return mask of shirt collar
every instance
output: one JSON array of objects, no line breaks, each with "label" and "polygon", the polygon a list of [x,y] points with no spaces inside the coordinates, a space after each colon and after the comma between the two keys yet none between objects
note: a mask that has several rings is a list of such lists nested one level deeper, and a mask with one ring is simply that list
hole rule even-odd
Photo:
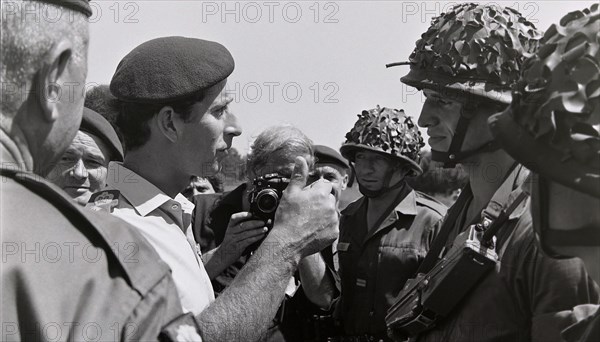
[{"label": "shirt collar", "polygon": [[125,167],[119,162],[110,162],[107,180],[107,187],[119,190],[121,194],[129,201],[139,215],[145,216],[158,208],[165,203],[171,200],[175,200],[181,204],[182,208],[185,212],[193,212],[194,205],[179,193],[174,199],[168,196],[154,185],[133,171]]},{"label": "shirt collar", "polygon": [[417,215],[417,209],[416,194],[414,190],[411,190],[403,200],[395,207],[394,211],[405,215]]}]

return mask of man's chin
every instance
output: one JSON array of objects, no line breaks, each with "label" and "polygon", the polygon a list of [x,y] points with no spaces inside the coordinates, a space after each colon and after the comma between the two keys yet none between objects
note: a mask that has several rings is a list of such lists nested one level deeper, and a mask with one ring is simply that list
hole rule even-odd
[{"label": "man's chin", "polygon": [[381,186],[378,184],[361,183],[360,185],[365,189],[369,191],[379,191],[381,190]]},{"label": "man's chin", "polygon": [[195,176],[205,178],[210,177],[215,175],[219,172],[221,171],[222,167],[220,163],[215,161],[213,164],[205,164],[205,165],[200,171],[193,175]]},{"label": "man's chin", "polygon": [[72,199],[80,205],[85,206],[89,200],[92,194],[92,193],[89,189],[75,188],[66,188],[65,191]]}]

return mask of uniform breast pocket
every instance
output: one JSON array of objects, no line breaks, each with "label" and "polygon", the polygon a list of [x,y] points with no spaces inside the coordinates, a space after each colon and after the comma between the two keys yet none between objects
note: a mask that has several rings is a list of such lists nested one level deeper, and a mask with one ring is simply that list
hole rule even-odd
[{"label": "uniform breast pocket", "polygon": [[379,283],[382,287],[380,290],[390,296],[396,296],[403,287],[406,280],[414,276],[421,261],[423,260],[425,253],[415,246],[408,244],[403,244],[394,246],[379,246],[377,277]]}]

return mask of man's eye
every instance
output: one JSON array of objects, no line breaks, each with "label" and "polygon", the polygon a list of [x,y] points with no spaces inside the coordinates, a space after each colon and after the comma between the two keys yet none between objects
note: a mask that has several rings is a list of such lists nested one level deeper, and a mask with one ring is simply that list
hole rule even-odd
[{"label": "man's eye", "polygon": [[96,168],[103,166],[103,163],[101,161],[94,159],[89,159],[85,161],[85,165],[86,164],[89,166]]},{"label": "man's eye", "polygon": [[224,114],[227,110],[227,107],[218,107],[220,108],[216,108],[213,112],[213,115],[218,118],[224,115]]},{"label": "man's eye", "polygon": [[324,178],[329,181],[336,181],[337,179],[337,177],[335,175],[331,174],[326,174]]},{"label": "man's eye", "polygon": [[64,155],[61,157],[61,161],[64,162],[70,162],[75,161],[75,157],[71,155]]}]

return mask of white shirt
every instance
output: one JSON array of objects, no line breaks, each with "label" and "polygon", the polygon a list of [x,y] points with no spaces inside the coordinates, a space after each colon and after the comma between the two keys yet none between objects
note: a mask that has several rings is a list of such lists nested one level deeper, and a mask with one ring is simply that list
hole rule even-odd
[{"label": "white shirt", "polygon": [[155,249],[161,258],[170,266],[184,312],[192,312],[195,316],[205,309],[214,299],[214,294],[211,282],[201,260],[200,248],[195,240],[191,226],[191,219],[194,208],[194,204],[187,200],[183,195],[179,194],[173,199],[161,191],[155,186],[134,172],[124,167],[121,163],[110,162],[107,180],[107,189],[115,189],[120,191],[121,197],[117,206],[113,209],[113,214],[136,227]]}]

